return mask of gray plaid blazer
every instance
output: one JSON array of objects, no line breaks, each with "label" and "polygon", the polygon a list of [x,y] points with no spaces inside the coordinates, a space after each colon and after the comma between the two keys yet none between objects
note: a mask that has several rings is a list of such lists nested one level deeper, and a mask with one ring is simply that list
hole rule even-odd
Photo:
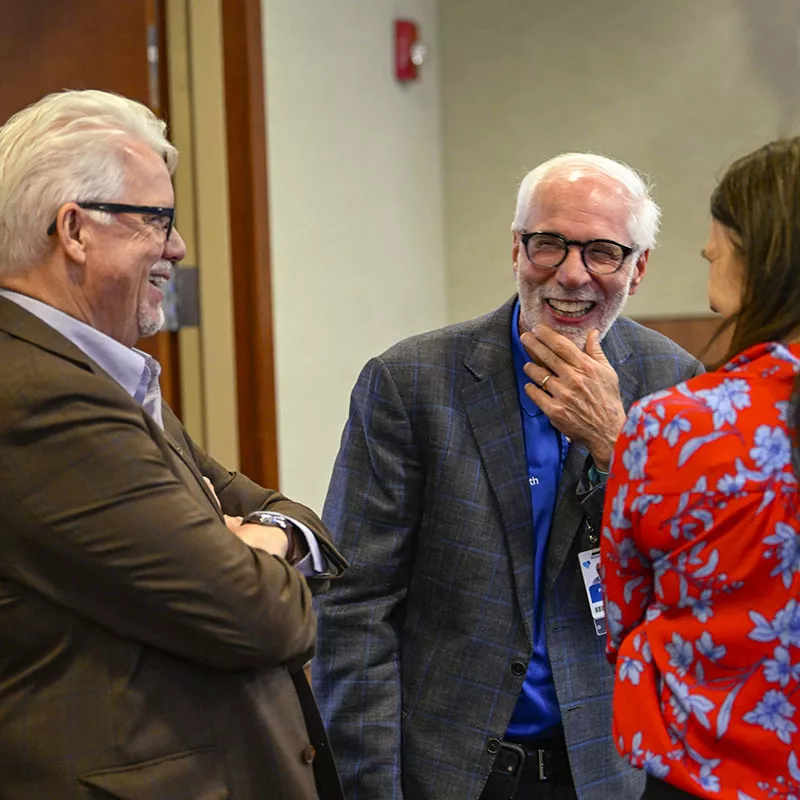
[{"label": "gray plaid blazer", "polygon": [[[531,509],[520,408],[510,340],[513,299],[488,316],[405,340],[366,365],[356,384],[323,515],[351,568],[318,603],[321,625],[313,674],[316,693],[349,799],[358,800],[471,800],[479,797],[521,691],[525,669],[532,653],[533,592]],[[633,800],[641,794],[643,778],[618,757],[611,736],[612,671],[604,656],[605,638],[595,634],[576,554],[591,546],[602,515],[603,489],[588,490],[588,452],[581,444],[571,444],[561,481],[547,554],[546,638],[573,774],[580,800]],[[644,395],[673,385],[702,371],[700,363],[665,337],[620,318],[603,341],[603,349],[618,373],[625,407]]]}]

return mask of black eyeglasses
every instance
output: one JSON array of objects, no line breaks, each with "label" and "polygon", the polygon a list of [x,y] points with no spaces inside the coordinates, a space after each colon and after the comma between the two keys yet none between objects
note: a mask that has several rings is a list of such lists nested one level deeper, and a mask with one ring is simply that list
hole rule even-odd
[{"label": "black eyeglasses", "polygon": [[[113,214],[133,213],[141,215],[146,218],[145,222],[158,226],[165,234],[165,241],[169,240],[174,226],[175,209],[171,207],[161,207],[134,205],[119,203],[89,202],[78,202],[77,205],[83,209],[101,211]],[[57,220],[53,220],[47,231],[47,235],[54,235],[57,225]]]},{"label": "black eyeglasses", "polygon": [[585,241],[569,240],[559,234],[539,232],[521,233],[520,237],[529,261],[537,267],[556,269],[566,260],[570,246],[574,245],[580,248],[583,264],[589,272],[602,275],[612,274],[620,269],[628,257],[634,252],[635,248],[623,245],[612,240],[596,239]]}]

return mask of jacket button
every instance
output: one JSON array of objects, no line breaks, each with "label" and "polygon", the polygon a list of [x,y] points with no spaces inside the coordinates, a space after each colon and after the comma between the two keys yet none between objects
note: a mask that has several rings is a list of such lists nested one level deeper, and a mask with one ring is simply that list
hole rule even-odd
[{"label": "jacket button", "polygon": [[301,758],[303,762],[308,765],[312,764],[315,758],[316,754],[316,750],[313,745],[309,745],[305,747],[301,754]]},{"label": "jacket button", "polygon": [[500,748],[501,743],[497,738],[493,738],[488,741],[486,749],[487,753],[494,755],[498,753]]},{"label": "jacket button", "polygon": [[518,676],[522,676],[526,674],[526,668],[523,663],[518,661],[514,661],[511,665],[511,671],[513,675]]}]

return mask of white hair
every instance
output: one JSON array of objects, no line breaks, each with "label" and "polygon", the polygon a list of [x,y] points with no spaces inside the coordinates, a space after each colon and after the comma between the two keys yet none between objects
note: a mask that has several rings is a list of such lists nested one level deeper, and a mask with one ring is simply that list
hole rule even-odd
[{"label": "white hair", "polygon": [[166,124],[140,103],[112,93],[94,90],[52,93],[12,116],[0,130],[0,277],[24,270],[46,256],[48,249],[47,229],[64,203],[121,200],[124,188],[123,145],[133,140],[149,147],[163,159],[171,175],[177,164],[177,149],[165,138]]},{"label": "white hair", "polygon": [[601,175],[609,177],[621,185],[627,194],[630,213],[628,228],[636,249],[642,251],[651,249],[655,246],[661,211],[650,195],[651,187],[640,174],[627,165],[599,155],[588,153],[565,153],[550,159],[529,172],[521,182],[518,194],[515,217],[512,224],[512,231],[517,232],[522,230],[538,189],[543,185],[575,170],[584,171],[590,175]]}]

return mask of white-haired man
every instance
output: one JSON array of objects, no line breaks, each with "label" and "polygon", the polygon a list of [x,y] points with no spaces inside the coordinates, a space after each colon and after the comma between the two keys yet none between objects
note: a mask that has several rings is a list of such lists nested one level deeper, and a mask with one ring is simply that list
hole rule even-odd
[{"label": "white-haired man", "polygon": [[611,739],[612,674],[604,657],[604,624],[596,577],[604,483],[613,446],[631,401],[701,372],[701,364],[665,338],[619,316],[626,299],[641,284],[660,215],[641,178],[627,166],[592,154],[565,154],[539,166],[522,182],[513,226],[512,257],[518,295],[487,316],[405,340],[369,362],[358,379],[323,515],[339,547],[352,562],[351,571],[320,604],[320,648],[314,672],[315,687],[348,795],[361,800],[481,800],[553,798],[636,800],[642,791],[641,778],[619,759]]},{"label": "white-haired man", "polygon": [[0,354],[4,385],[0,403],[0,796],[13,800],[84,797],[149,798],[280,798],[284,800],[342,799],[321,721],[302,670],[315,645],[316,621],[306,580],[321,587],[344,566],[319,519],[308,509],[227,470],[198,448],[160,397],[157,362],[134,347],[140,336],[152,335],[163,325],[162,287],[186,248],[174,224],[173,172],[178,154],[164,136],[165,125],[142,105],[102,91],[53,94],[13,116],[0,130]]}]

